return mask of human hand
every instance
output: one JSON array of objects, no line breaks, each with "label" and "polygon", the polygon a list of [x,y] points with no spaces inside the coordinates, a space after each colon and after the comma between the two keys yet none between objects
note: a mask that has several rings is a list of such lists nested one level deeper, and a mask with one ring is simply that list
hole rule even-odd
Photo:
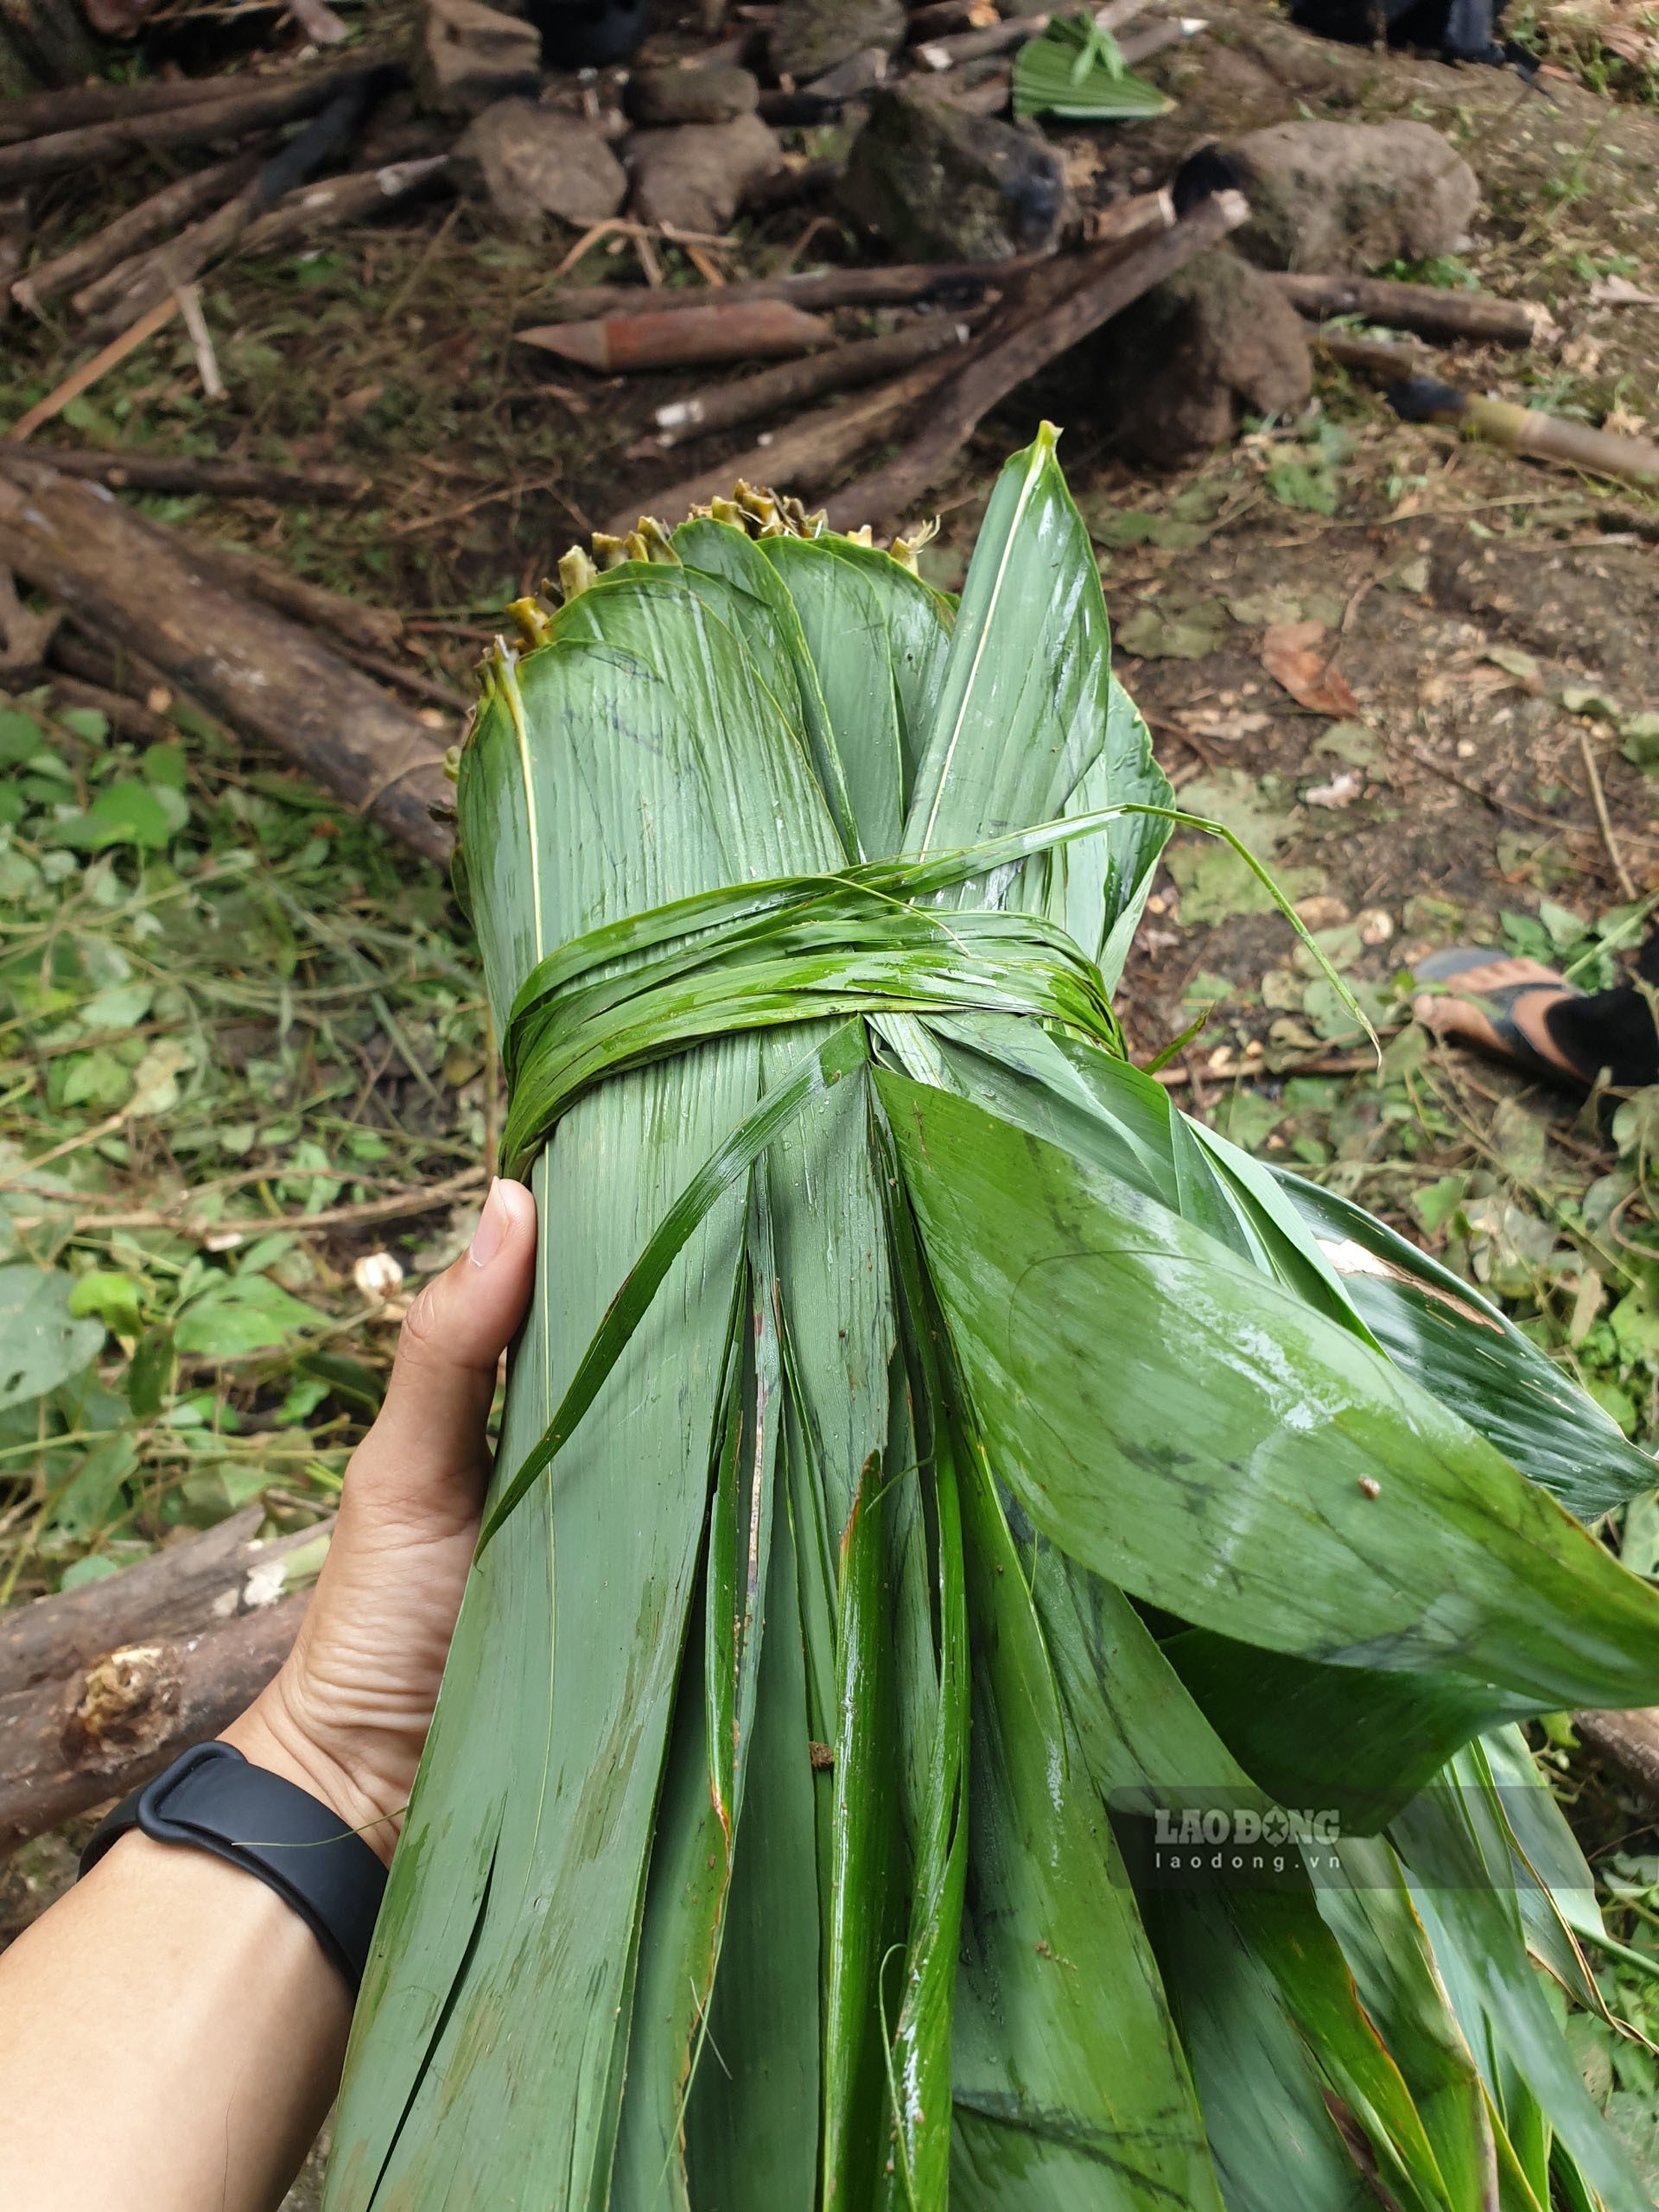
[{"label": "human hand", "polygon": [[500,1354],[522,1318],[531,1294],[537,1236],[535,1201],[523,1185],[497,1179],[488,1196],[469,1252],[419,1293],[404,1322],[384,1408],[347,1467],[335,1535],[292,1654],[251,1707],[223,1734],[253,1763],[283,1775],[330,1806],[389,1862],[423,1746],[474,1546],[490,1460],[485,1429]]}]

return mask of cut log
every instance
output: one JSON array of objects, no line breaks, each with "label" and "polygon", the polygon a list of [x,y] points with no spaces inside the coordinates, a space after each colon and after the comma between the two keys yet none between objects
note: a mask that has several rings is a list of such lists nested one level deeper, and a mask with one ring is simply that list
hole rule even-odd
[{"label": "cut log", "polygon": [[772,484],[806,493],[830,479],[867,447],[892,434],[930,393],[953,374],[957,357],[953,354],[928,360],[902,377],[858,400],[822,408],[781,429],[766,446],[757,446],[618,510],[604,526],[612,536],[625,536],[642,513],[654,512],[675,524],[693,507],[731,489],[736,480]]},{"label": "cut log", "polygon": [[49,1681],[0,1701],[0,1853],[124,1793],[151,1777],[188,1745],[216,1737],[271,1679],[291,1648],[309,1600],[307,1592],[225,1624],[175,1639],[151,1637],[110,1649],[63,1682]]},{"label": "cut log", "polygon": [[439,749],[417,718],[303,626],[204,577],[168,538],[99,487],[69,480],[0,446],[0,557],[31,586],[77,609],[108,642],[127,646],[246,734],[265,741],[421,855],[440,865],[449,858],[453,835],[427,810],[453,804]]},{"label": "cut log", "polygon": [[360,498],[372,480],[353,471],[321,468],[295,470],[271,468],[241,461],[148,452],[101,452],[31,445],[30,456],[64,474],[101,482],[112,487],[151,493],[199,494],[226,499],[256,499],[277,503],[311,505],[344,503]]},{"label": "cut log", "polygon": [[332,1517],[304,1530],[259,1541],[264,1509],[256,1504],[201,1533],[175,1541],[120,1573],[78,1589],[0,1612],[0,1700],[9,1699],[42,1682],[63,1681],[113,1648],[145,1641],[182,1639],[270,1605],[314,1577],[333,1529]]},{"label": "cut log", "polygon": [[870,383],[969,340],[970,324],[937,314],[884,336],[846,345],[721,385],[657,409],[655,416],[664,447],[719,430],[758,422],[828,392],[849,390]]},{"label": "cut log", "polygon": [[351,69],[297,73],[272,80],[252,80],[249,89],[229,91],[220,101],[194,99],[177,107],[147,115],[121,117],[0,146],[0,189],[41,177],[90,170],[128,153],[195,145],[276,126],[321,111],[358,80],[382,73],[390,65],[354,64]]},{"label": "cut log", "polygon": [[218,205],[238,191],[257,173],[259,156],[250,154],[232,162],[217,164],[172,181],[86,239],[18,276],[11,284],[11,296],[21,306],[37,314],[47,300],[92,283],[141,249],[205,209]]},{"label": "cut log", "polygon": [[[1116,243],[1094,249],[1077,264],[1077,279],[1064,298],[1015,327],[1001,341],[976,353],[929,411],[927,424],[917,439],[877,474],[850,486],[829,503],[831,527],[842,529],[895,518],[909,508],[946,473],[989,409],[1065,351],[1249,219],[1249,204],[1236,192],[1224,191],[1202,202],[1164,233],[1125,256]],[[788,485],[780,470],[780,489]]]},{"label": "cut log", "polygon": [[175,530],[164,533],[197,576],[248,594],[308,626],[327,629],[365,651],[385,651],[396,646],[402,634],[402,619],[397,611],[360,601],[301,578],[279,561],[244,547]]},{"label": "cut log", "polygon": [[1548,312],[1535,303],[1496,298],[1487,295],[1366,277],[1276,273],[1271,279],[1300,312],[1313,318],[1354,313],[1374,323],[1433,339],[1465,340],[1516,346],[1528,346],[1555,331]]}]

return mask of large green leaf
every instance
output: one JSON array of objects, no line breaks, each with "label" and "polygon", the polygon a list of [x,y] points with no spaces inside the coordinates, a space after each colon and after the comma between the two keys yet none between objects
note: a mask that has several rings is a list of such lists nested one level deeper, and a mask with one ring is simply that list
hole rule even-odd
[{"label": "large green leaf", "polygon": [[1659,1599],[1481,1439],[1357,1339],[1224,1253],[1166,1209],[961,1099],[884,1072],[878,1076],[941,1302],[995,1461],[1039,1529],[1101,1574],[1202,1626],[1329,1664],[1461,1674],[1553,1703],[1613,1704],[1659,1696]]},{"label": "large green leaf", "polygon": [[102,1349],[105,1332],[101,1320],[73,1318],[70,1304],[74,1279],[64,1273],[23,1265],[0,1267],[0,1411],[55,1389],[83,1370]]}]

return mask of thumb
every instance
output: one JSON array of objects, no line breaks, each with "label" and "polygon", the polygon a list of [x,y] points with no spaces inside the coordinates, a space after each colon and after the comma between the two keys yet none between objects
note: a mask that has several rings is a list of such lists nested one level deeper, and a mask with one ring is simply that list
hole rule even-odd
[{"label": "thumb", "polygon": [[354,1503],[435,1519],[459,1529],[477,1516],[489,1462],[486,1426],[501,1354],[524,1314],[531,1289],[537,1241],[536,1205],[528,1188],[499,1177],[492,1183],[469,1251],[421,1291],[404,1320],[385,1402],[349,1470],[349,1493]]}]

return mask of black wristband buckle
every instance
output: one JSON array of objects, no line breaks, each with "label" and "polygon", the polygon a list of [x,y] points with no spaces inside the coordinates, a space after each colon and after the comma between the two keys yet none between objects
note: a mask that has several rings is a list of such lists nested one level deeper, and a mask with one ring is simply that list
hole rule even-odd
[{"label": "black wristband buckle", "polygon": [[80,1854],[79,1872],[84,1877],[124,1833],[136,1827],[156,1841],[203,1849],[265,1882],[305,1921],[355,1994],[360,1985],[387,1877],[385,1866],[361,1836],[342,1826],[340,1815],[296,1785],[249,1763],[233,1745],[217,1740],[195,1745],[111,1811]]}]

